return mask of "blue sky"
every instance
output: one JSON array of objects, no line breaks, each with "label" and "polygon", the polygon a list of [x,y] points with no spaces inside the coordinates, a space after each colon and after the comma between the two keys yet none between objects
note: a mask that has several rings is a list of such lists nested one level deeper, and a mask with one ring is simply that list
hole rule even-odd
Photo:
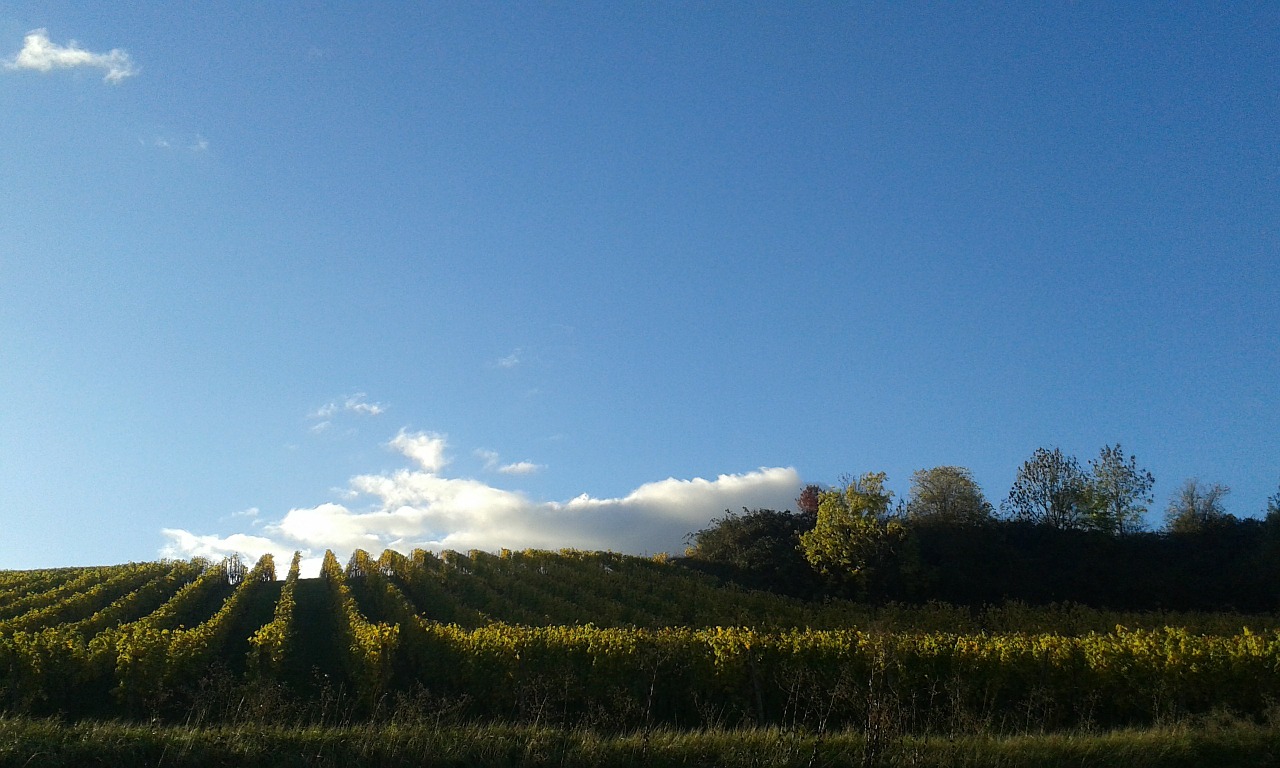
[{"label": "blue sky", "polygon": [[97,5],[16,2],[0,10],[0,538],[0,568],[150,560],[156,556],[386,546],[587,546],[645,552],[673,550],[723,508],[789,505],[802,482],[833,483],[844,474],[885,470],[900,495],[914,470],[946,463],[967,466],[997,504],[1034,448],[1055,445],[1085,461],[1117,441],[1157,476],[1152,522],[1185,477],[1230,485],[1229,511],[1257,516],[1280,481],[1280,13],[1273,4],[1049,3],[1005,4],[390,4],[379,9],[311,3],[146,5],[105,11]]}]

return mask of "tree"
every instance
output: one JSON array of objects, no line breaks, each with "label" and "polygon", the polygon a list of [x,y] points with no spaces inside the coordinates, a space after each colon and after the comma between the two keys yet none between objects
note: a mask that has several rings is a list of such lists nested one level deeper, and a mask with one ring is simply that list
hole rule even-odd
[{"label": "tree", "polygon": [[223,559],[223,565],[228,581],[232,585],[238,585],[243,581],[249,570],[242,560],[238,553]]},{"label": "tree", "polygon": [[821,497],[822,489],[819,485],[814,484],[810,484],[805,486],[796,500],[797,510],[799,514],[810,518],[816,520],[816,518]]},{"label": "tree", "polygon": [[731,577],[753,586],[779,590],[790,593],[803,592],[813,586],[813,572],[799,550],[799,535],[813,526],[813,517],[766,509],[749,510],[744,507],[741,515],[726,510],[723,517],[714,519],[708,527],[688,535],[686,539],[691,545],[686,551],[686,556],[695,560],[727,566],[732,570]]},{"label": "tree", "polygon": [[1124,534],[1141,530],[1147,507],[1153,500],[1151,493],[1155,478],[1149,471],[1139,468],[1133,455],[1126,461],[1120,445],[1103,447],[1098,458],[1090,461],[1091,470],[1085,486],[1085,504],[1090,527],[1108,532]]},{"label": "tree", "polygon": [[1197,478],[1189,478],[1182,485],[1172,496],[1166,512],[1166,528],[1169,532],[1181,534],[1198,532],[1235,521],[1235,517],[1227,513],[1223,504],[1223,499],[1230,491],[1229,487],[1219,484],[1206,485]]},{"label": "tree", "polygon": [[1266,520],[1280,522],[1280,490],[1267,499],[1267,506],[1265,512]]},{"label": "tree", "polygon": [[855,588],[864,595],[870,591],[873,578],[883,569],[889,566],[898,543],[903,539],[905,532],[900,522],[890,516],[893,493],[884,488],[886,473],[865,473],[842,489],[821,492],[815,528],[800,536],[801,547],[805,557],[814,568],[838,582]]},{"label": "tree", "polygon": [[1051,450],[1040,448],[1020,467],[1009,495],[1002,505],[1002,510],[1013,520],[1035,523],[1062,529],[1081,529],[1089,527],[1086,504],[1086,478],[1075,458],[1063,454],[1057,447]]},{"label": "tree", "polygon": [[906,507],[906,517],[914,523],[978,524],[992,520],[993,507],[987,500],[967,468],[952,466],[940,466],[929,469],[921,469],[913,473],[911,487]]}]

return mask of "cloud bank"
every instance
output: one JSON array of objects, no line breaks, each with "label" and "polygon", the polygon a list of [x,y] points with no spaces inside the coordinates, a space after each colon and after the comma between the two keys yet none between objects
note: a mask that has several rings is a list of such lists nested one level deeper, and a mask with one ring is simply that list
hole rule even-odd
[{"label": "cloud bank", "polygon": [[105,69],[104,81],[113,84],[118,84],[126,78],[135,75],[137,71],[127,52],[121,49],[113,49],[107,53],[94,53],[79,47],[74,40],[66,46],[60,46],[51,41],[45,29],[36,29],[25,35],[23,48],[12,61],[5,63],[8,69],[48,72],[56,68],[60,69],[82,67]]},{"label": "cloud bank", "polygon": [[[640,554],[681,551],[686,533],[702,528],[727,508],[790,508],[802,485],[794,468],[763,468],[749,473],[721,475],[712,480],[671,478],[644,484],[622,498],[594,498],[585,494],[564,502],[541,501],[473,479],[446,476],[447,440],[442,434],[401,431],[387,444],[417,465],[385,473],[352,477],[342,502],[327,502],[314,507],[292,509],[280,520],[259,525],[257,534],[199,535],[180,529],[164,529],[168,541],[161,554],[167,557],[221,557],[235,553],[254,559],[269,551],[284,563],[298,549],[315,570],[326,548],[343,558],[359,547],[377,555],[382,549],[484,550],[569,547]],[[362,498],[370,502],[359,508],[355,502]]]}]

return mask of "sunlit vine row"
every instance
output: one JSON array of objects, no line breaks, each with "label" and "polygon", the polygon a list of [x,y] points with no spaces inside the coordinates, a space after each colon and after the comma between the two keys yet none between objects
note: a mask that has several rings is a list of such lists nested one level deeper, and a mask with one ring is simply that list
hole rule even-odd
[{"label": "sunlit vine row", "polygon": [[[26,708],[38,706],[40,702],[74,697],[75,692],[110,674],[110,665],[91,651],[87,639],[100,629],[123,620],[125,613],[137,605],[126,597],[111,603],[83,620],[45,626],[35,631],[19,631],[0,636],[0,692],[5,700]],[[84,592],[25,614],[17,620],[32,627],[59,619],[82,615],[100,596],[143,579],[147,584],[130,593],[139,600],[159,600],[198,567],[184,563],[164,562],[90,569],[71,581],[84,586]],[[93,640],[101,645],[114,630],[96,634]],[[99,580],[93,585],[83,577],[91,575]]]},{"label": "sunlit vine row", "polygon": [[170,567],[136,589],[124,595],[81,621],[60,625],[58,629],[65,632],[73,632],[89,639],[104,630],[118,626],[148,615],[200,575],[202,568],[201,564],[178,561],[166,564]]},{"label": "sunlit vine row", "polygon": [[63,582],[83,574],[85,568],[56,568],[27,571],[0,571],[0,611],[4,611],[10,604],[29,596],[45,592]]},{"label": "sunlit vine row", "polygon": [[272,620],[258,629],[249,639],[251,666],[258,674],[271,675],[278,674],[287,657],[293,652],[293,645],[298,630],[295,615],[296,600],[295,595],[300,573],[301,552],[295,552],[274,611]]},{"label": "sunlit vine row", "polygon": [[197,612],[203,607],[214,601],[220,605],[231,594],[226,563],[212,563],[198,559],[193,561],[193,566],[200,570],[200,574],[192,581],[181,588],[168,600],[153,612],[141,618],[133,624],[161,630],[182,628],[186,619],[201,619]]},{"label": "sunlit vine row", "polygon": [[131,565],[95,567],[77,569],[54,581],[47,589],[29,593],[0,609],[0,623],[6,623],[25,614],[58,604],[118,575],[132,573]]},{"label": "sunlit vine row", "polygon": [[[348,571],[362,574],[359,583],[365,604],[390,624],[399,628],[393,663],[395,678],[402,682],[409,679],[430,680],[435,676],[433,666],[437,660],[425,641],[429,627],[439,623],[422,617],[409,599],[397,585],[407,576],[413,576],[417,567],[411,559],[401,557],[389,558],[385,554],[369,569],[365,567],[369,562],[364,551],[357,550]],[[422,558],[414,558],[421,563]]]},{"label": "sunlit vine row", "polygon": [[[227,642],[230,630],[238,614],[264,585],[275,580],[274,562],[270,553],[262,556],[213,616],[193,628],[161,628],[152,616],[125,626],[108,637],[101,635],[90,645],[98,658],[110,657],[118,684],[116,693],[125,702],[136,702],[162,686],[171,685],[198,678]],[[219,565],[220,578],[227,579],[227,564]]]},{"label": "sunlit vine row", "polygon": [[169,651],[171,669],[196,671],[208,662],[209,658],[219,651],[228,638],[229,633],[239,611],[243,610],[253,596],[267,584],[276,580],[274,557],[270,554],[264,554],[244,578],[218,612],[208,619],[195,627],[175,632]]},{"label": "sunlit vine row", "polygon": [[362,615],[346,581],[345,574],[332,551],[326,551],[322,564],[321,575],[327,586],[336,621],[336,633],[344,653],[346,672],[358,690],[366,697],[375,697],[384,689],[391,678],[399,629],[398,625],[373,624]]},{"label": "sunlit vine row", "polygon": [[0,633],[9,633],[80,621],[88,618],[111,602],[150,581],[161,579],[175,567],[167,563],[142,563],[103,569],[96,583],[85,585],[83,589],[64,595],[62,599],[11,618],[0,624]]}]

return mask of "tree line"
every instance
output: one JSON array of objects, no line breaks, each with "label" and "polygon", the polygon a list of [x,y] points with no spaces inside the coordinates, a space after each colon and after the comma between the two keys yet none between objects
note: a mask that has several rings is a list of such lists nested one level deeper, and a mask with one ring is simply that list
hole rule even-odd
[{"label": "tree line", "polygon": [[1107,445],[1085,465],[1057,448],[1039,448],[1020,466],[1011,489],[998,507],[989,502],[968,468],[941,466],[914,472],[906,499],[896,500],[882,471],[843,478],[838,487],[807,486],[796,500],[795,512],[763,509],[729,512],[690,536],[684,563],[750,586],[808,597],[837,596],[876,602],[945,602],[963,605],[988,605],[1017,600],[1034,604],[1069,602],[1118,609],[1224,610],[1272,611],[1280,607],[1280,490],[1267,500],[1262,518],[1239,518],[1225,510],[1226,486],[1187,478],[1167,502],[1162,529],[1150,531],[1144,522],[1153,500],[1154,476],[1118,445]]}]

